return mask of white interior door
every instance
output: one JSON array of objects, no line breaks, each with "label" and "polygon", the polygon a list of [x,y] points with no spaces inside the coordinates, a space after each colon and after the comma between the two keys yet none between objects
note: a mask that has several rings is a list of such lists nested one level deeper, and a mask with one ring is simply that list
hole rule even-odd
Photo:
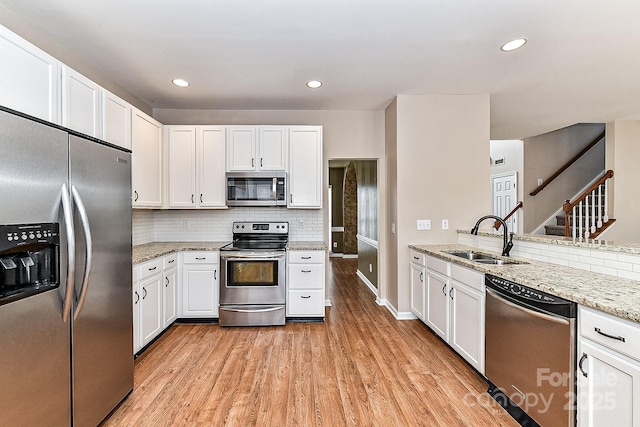
[{"label": "white interior door", "polygon": [[[517,191],[516,187],[517,177],[517,171],[505,174],[495,175],[491,177],[492,185],[493,214],[502,218],[503,218],[514,208],[517,203]],[[518,214],[517,212],[506,221],[510,232],[518,233]]]}]

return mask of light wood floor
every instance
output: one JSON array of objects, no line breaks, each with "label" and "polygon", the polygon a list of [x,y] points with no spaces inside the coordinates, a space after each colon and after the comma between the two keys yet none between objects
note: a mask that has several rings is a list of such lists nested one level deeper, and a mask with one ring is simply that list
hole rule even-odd
[{"label": "light wood floor", "polygon": [[102,425],[107,426],[465,426],[518,426],[515,422],[486,395],[486,382],[451,350],[438,339],[419,321],[398,321],[384,308],[375,304],[373,295],[356,275],[356,259],[332,259],[330,269],[330,294],[333,306],[327,309],[325,323],[289,323],[283,327],[241,328],[221,328],[216,325],[174,325],[135,362],[135,390]]}]

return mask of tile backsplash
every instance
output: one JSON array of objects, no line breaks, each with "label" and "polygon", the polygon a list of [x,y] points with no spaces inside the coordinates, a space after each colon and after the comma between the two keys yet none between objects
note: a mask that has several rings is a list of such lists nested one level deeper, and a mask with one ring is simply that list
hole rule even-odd
[{"label": "tile backsplash", "polygon": [[237,221],[289,221],[289,239],[293,241],[322,241],[326,240],[323,234],[323,211],[316,209],[312,210],[273,208],[260,208],[239,207],[219,210],[133,210],[133,244],[137,245],[157,241],[230,241],[232,237],[232,222]]},{"label": "tile backsplash", "polygon": [[[513,240],[514,246],[511,255],[550,263],[613,276],[640,281],[640,255],[621,252],[570,246],[518,240]],[[484,236],[476,236],[463,233],[458,233],[458,243],[478,247],[500,253],[503,245],[502,234],[496,234],[496,237]]]}]

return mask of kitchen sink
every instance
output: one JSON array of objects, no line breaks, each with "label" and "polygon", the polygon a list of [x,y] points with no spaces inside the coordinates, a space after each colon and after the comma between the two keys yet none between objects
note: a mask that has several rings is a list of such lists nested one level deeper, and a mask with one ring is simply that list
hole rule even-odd
[{"label": "kitchen sink", "polygon": [[447,252],[448,254],[469,260],[475,262],[482,264],[495,265],[522,264],[525,263],[509,259],[501,258],[487,254],[477,252],[473,251],[450,251],[452,252]]}]

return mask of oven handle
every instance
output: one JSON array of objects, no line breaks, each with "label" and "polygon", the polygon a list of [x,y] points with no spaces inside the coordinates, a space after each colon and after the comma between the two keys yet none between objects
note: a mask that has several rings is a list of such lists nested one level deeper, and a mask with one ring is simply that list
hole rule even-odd
[{"label": "oven handle", "polygon": [[285,307],[282,306],[277,306],[279,307],[273,307],[262,309],[239,309],[223,307],[220,307],[220,310],[233,312],[244,313],[258,313],[271,312],[281,310]]},{"label": "oven handle", "polygon": [[266,256],[263,254],[247,254],[245,255],[241,254],[225,255],[221,255],[221,258],[225,260],[230,261],[248,259],[274,260],[281,259],[285,257],[285,253],[278,255],[272,255]]},{"label": "oven handle", "polygon": [[529,309],[518,304],[516,304],[504,298],[497,292],[491,289],[487,288],[486,290],[488,294],[499,300],[503,303],[515,309],[519,310],[536,317],[556,323],[565,325],[569,325],[571,323],[569,321],[563,318],[548,314],[543,313]]}]

